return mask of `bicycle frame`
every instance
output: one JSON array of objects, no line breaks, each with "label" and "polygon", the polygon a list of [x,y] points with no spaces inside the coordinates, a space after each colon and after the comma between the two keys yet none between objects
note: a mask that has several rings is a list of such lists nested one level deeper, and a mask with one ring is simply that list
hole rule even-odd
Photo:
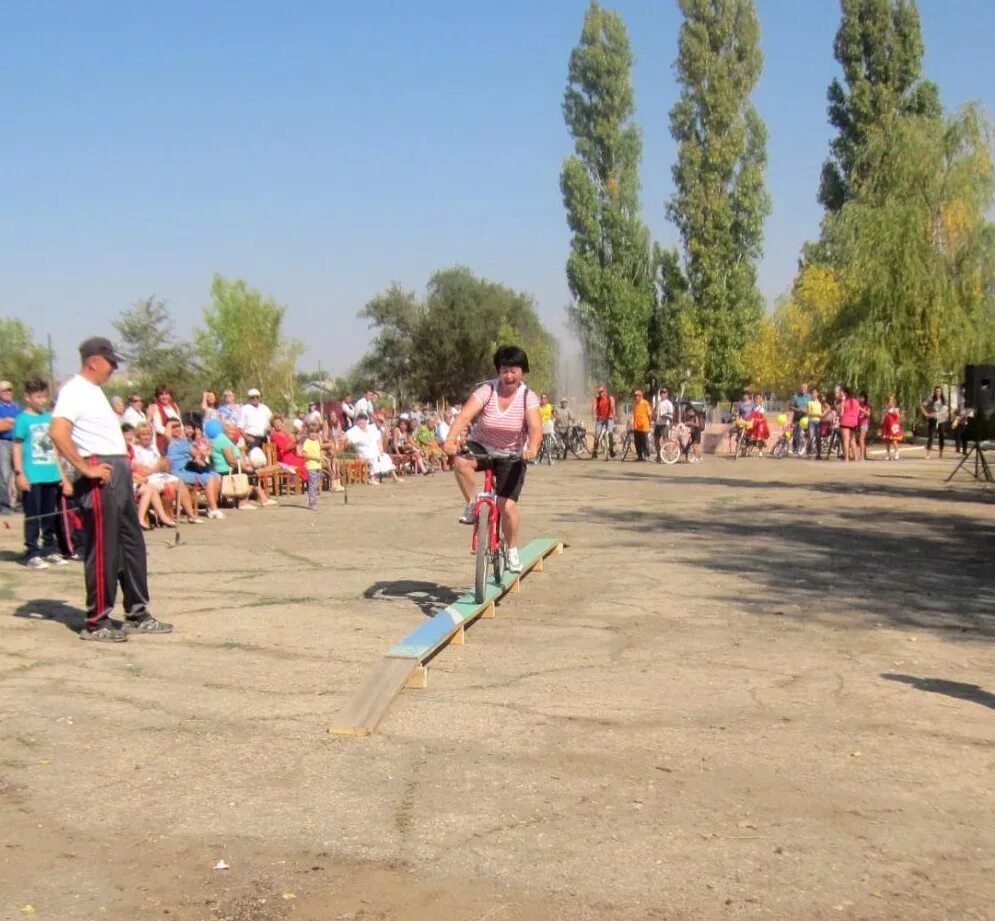
[{"label": "bicycle frame", "polygon": [[489,469],[484,472],[484,483],[483,490],[477,494],[474,503],[474,515],[476,520],[473,527],[471,542],[471,551],[476,553],[480,538],[479,528],[480,514],[481,507],[486,504],[492,508],[489,518],[488,550],[492,555],[500,550],[500,510],[495,489],[495,475],[493,469]]}]

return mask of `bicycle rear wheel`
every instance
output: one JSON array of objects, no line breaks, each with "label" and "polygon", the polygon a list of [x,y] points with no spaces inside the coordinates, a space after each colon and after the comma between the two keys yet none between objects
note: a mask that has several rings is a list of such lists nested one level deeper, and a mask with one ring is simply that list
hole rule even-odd
[{"label": "bicycle rear wheel", "polygon": [[776,459],[784,458],[788,452],[788,442],[782,437],[775,445],[771,453],[771,456]]},{"label": "bicycle rear wheel", "polygon": [[661,443],[660,454],[660,458],[664,464],[671,465],[677,462],[681,455],[681,449],[678,443],[669,439]]},{"label": "bicycle rear wheel", "polygon": [[623,440],[620,456],[620,461],[625,461],[633,447],[634,442],[632,434],[627,434]]},{"label": "bicycle rear wheel", "polygon": [[[591,453],[586,436],[583,438],[575,437],[570,441],[569,446],[570,450],[577,459],[585,459],[589,458]],[[565,452],[564,457],[565,460]]]},{"label": "bicycle rear wheel", "polygon": [[475,561],[475,599],[477,604],[482,604],[485,597],[486,584],[490,551],[490,525],[492,510],[490,503],[485,502],[480,505],[478,517],[478,538]]}]

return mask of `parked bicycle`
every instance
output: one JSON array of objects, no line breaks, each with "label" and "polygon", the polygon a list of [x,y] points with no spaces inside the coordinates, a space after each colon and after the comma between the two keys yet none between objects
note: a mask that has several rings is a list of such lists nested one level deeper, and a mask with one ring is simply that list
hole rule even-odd
[{"label": "parked bicycle", "polygon": [[575,424],[567,430],[564,437],[560,439],[562,454],[562,459],[566,459],[568,452],[572,454],[579,459],[589,458],[591,453],[586,428],[580,424]]}]

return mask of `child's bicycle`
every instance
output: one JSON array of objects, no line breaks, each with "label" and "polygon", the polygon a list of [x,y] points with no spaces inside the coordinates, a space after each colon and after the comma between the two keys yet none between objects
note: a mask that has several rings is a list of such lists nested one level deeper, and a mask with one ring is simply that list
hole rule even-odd
[{"label": "child's bicycle", "polygon": [[784,425],[781,435],[771,451],[771,457],[777,459],[781,459],[787,456],[791,453],[791,447],[794,428],[793,423],[789,422]]},{"label": "child's bicycle", "polygon": [[[473,507],[475,520],[471,541],[471,550],[475,555],[475,601],[480,604],[484,602],[488,570],[492,571],[495,585],[500,583],[505,571],[505,555],[501,533],[500,512],[497,500],[495,475],[493,469],[486,469],[484,473],[484,489],[476,495]],[[478,460],[498,460],[514,462],[523,460],[520,454],[491,452],[482,454],[474,452],[472,456]]]}]

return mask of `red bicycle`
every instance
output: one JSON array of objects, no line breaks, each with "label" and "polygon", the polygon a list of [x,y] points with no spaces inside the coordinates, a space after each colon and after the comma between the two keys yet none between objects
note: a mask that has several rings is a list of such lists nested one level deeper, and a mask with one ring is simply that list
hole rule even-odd
[{"label": "red bicycle", "polygon": [[[475,521],[471,541],[471,550],[475,555],[475,599],[478,604],[484,603],[488,570],[493,572],[494,584],[500,584],[505,571],[505,553],[502,541],[500,515],[494,470],[489,468],[484,471],[484,489],[476,495],[473,506]],[[492,453],[484,454],[472,453],[477,460],[498,460],[512,462],[522,461],[521,454]]]}]

